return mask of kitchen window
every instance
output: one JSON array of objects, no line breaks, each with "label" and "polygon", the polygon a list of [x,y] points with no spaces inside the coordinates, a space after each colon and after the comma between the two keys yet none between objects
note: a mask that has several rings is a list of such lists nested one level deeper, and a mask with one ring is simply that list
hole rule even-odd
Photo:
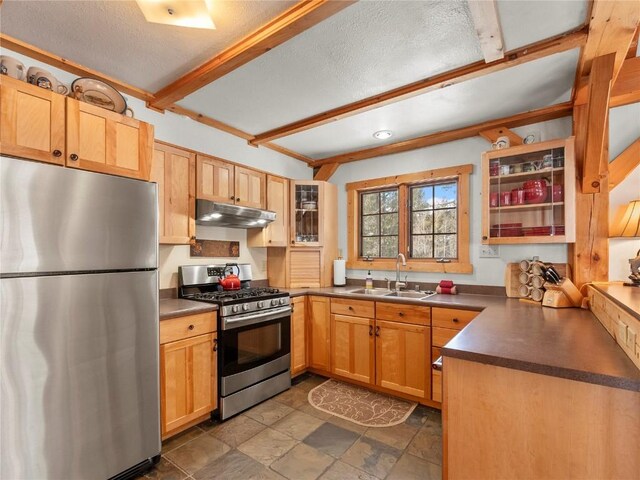
[{"label": "kitchen window", "polygon": [[397,253],[403,253],[407,258],[408,270],[449,273],[472,273],[469,250],[469,180],[473,165],[463,165],[397,176],[373,179],[347,184],[348,214],[348,254],[347,267],[353,269],[394,270]]}]

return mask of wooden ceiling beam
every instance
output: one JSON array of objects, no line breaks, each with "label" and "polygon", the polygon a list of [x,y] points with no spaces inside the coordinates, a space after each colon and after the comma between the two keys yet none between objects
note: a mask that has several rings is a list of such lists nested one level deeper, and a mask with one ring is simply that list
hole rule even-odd
[{"label": "wooden ceiling beam", "polygon": [[573,107],[571,101],[507,117],[488,121],[466,127],[431,134],[382,146],[375,147],[338,155],[314,161],[312,165],[318,167],[326,164],[337,163],[342,164],[382,156],[408,151],[475,136],[485,131],[497,128],[513,128],[572,115]]},{"label": "wooden ceiling beam", "polygon": [[609,189],[611,190],[621,183],[640,163],[640,138],[638,138],[609,164]]},{"label": "wooden ceiling beam", "polygon": [[616,53],[611,53],[605,56],[597,57],[592,61],[589,85],[589,97],[587,105],[587,127],[584,160],[582,170],[582,193],[599,193],[601,176],[606,175],[608,159],[603,156],[607,133],[609,106],[609,100],[616,59]]},{"label": "wooden ceiling beam", "polygon": [[499,137],[505,136],[509,138],[510,146],[521,145],[523,144],[523,138],[516,134],[516,133],[505,127],[499,127],[479,132],[479,135],[484,138],[491,143],[495,143]]},{"label": "wooden ceiling beam", "polygon": [[640,2],[636,0],[595,0],[592,8],[587,41],[584,47],[578,66],[579,78],[589,75],[594,59],[615,52],[615,60],[613,74],[614,82],[634,40],[640,21]]},{"label": "wooden ceiling beam", "polygon": [[317,181],[328,181],[335,172],[336,172],[340,165],[339,163],[331,163],[329,164],[325,164],[319,167],[315,173],[313,179]]},{"label": "wooden ceiling beam", "polygon": [[[634,57],[624,61],[617,78],[611,89],[611,95],[609,104],[611,108],[625,105],[640,102],[640,57]],[[577,105],[583,105],[587,103],[588,95],[588,88],[589,78],[581,78],[574,103]]]},{"label": "wooden ceiling beam", "polygon": [[496,0],[470,0],[468,3],[471,14],[482,52],[486,63],[492,62],[504,58],[504,43],[497,8]]},{"label": "wooden ceiling beam", "polygon": [[557,53],[580,47],[585,43],[587,35],[585,27],[567,34],[540,42],[505,53],[505,58],[490,64],[481,61],[431,77],[376,95],[279,127],[257,135],[251,143],[258,144],[267,142],[313,128],[411,97],[450,86]]},{"label": "wooden ceiling beam", "polygon": [[268,142],[270,143],[263,144],[263,146],[272,150],[301,161],[305,163],[310,166],[313,164],[314,160],[311,158],[283,147],[274,143]]},{"label": "wooden ceiling beam", "polygon": [[241,40],[156,92],[151,105],[157,108],[165,108],[210,83],[249,62],[344,9],[355,2],[351,0],[303,0]]},{"label": "wooden ceiling beam", "polygon": [[148,102],[154,98],[152,93],[126,83],[95,70],[22,41],[2,33],[0,33],[0,46],[7,49],[29,57],[81,77],[91,77],[105,82],[121,92],[142,100]]}]

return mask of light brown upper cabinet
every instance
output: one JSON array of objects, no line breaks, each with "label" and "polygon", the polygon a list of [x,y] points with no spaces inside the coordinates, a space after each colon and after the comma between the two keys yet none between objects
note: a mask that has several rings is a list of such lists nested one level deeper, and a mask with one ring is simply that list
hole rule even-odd
[{"label": "light brown upper cabinet", "polygon": [[233,204],[257,208],[265,208],[266,174],[231,164],[219,159],[203,155],[197,155],[197,198],[216,202]]},{"label": "light brown upper cabinet", "polygon": [[153,147],[153,127],[149,124],[67,97],[67,141],[66,166],[75,168],[145,180],[149,180]]},{"label": "light brown upper cabinet", "polygon": [[316,181],[293,181],[291,185],[291,245],[299,247],[303,246],[316,247],[324,245],[325,233],[332,234],[326,230],[332,227],[324,220],[337,212],[337,190],[335,186],[326,182]]},{"label": "light brown upper cabinet", "polygon": [[159,223],[159,244],[188,244],[195,241],[195,199],[196,165],[195,154],[165,144],[155,143],[152,164],[150,181],[158,183]]},{"label": "light brown upper cabinet", "polygon": [[483,211],[482,242],[486,244],[563,243],[571,243],[575,241],[575,170],[574,137],[518,146],[486,152],[482,154],[483,194],[482,207]]},{"label": "light brown upper cabinet", "polygon": [[249,247],[284,247],[288,245],[289,219],[288,211],[289,209],[289,181],[285,178],[268,175],[266,177],[266,209],[276,213],[276,219],[271,223],[262,229],[249,229],[247,237]]},{"label": "light brown upper cabinet", "polygon": [[0,79],[0,153],[64,166],[65,158],[65,97],[42,88],[2,75]]}]

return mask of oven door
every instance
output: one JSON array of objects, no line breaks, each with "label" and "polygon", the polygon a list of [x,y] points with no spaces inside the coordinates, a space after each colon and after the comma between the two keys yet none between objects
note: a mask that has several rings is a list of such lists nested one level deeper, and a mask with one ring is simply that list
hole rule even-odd
[{"label": "oven door", "polygon": [[218,341],[219,353],[220,395],[225,396],[287,370],[290,364],[290,330],[291,308],[287,306],[256,314],[234,316],[223,319]]}]

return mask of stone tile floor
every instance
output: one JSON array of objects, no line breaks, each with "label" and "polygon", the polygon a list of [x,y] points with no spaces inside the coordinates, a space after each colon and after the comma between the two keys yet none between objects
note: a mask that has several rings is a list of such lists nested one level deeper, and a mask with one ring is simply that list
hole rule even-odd
[{"label": "stone tile floor", "polygon": [[307,402],[307,392],[327,379],[317,376],[306,375],[289,390],[223,423],[207,421],[165,442],[162,448],[162,459],[155,469],[147,474],[145,478],[171,480],[201,480],[210,479],[233,480],[260,480],[281,479],[298,480],[410,480],[419,479],[428,480],[441,478],[442,432],[440,411],[419,405],[404,423],[386,428],[367,428],[317,410]]}]

